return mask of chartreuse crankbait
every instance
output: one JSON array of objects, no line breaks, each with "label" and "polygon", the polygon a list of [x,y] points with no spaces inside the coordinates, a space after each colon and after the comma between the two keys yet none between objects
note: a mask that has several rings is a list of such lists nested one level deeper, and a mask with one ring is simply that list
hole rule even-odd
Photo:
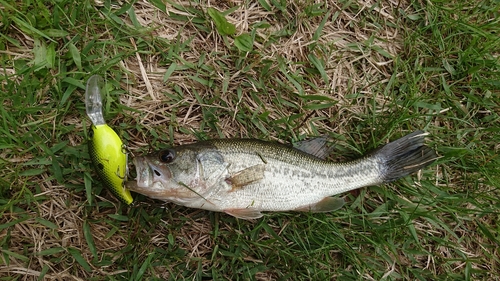
[{"label": "chartreuse crankbait", "polygon": [[94,166],[99,176],[106,186],[123,202],[130,205],[134,201],[129,190],[124,187],[124,183],[127,175],[127,155],[122,141],[113,129],[112,129],[105,123],[102,110],[102,99],[101,94],[102,78],[97,75],[92,75],[87,82],[85,96],[86,112],[92,122],[88,136],[89,153]]}]

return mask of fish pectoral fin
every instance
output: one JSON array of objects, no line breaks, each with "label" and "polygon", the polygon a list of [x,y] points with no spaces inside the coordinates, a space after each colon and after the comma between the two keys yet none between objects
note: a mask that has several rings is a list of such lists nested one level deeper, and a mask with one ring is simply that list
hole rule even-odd
[{"label": "fish pectoral fin", "polygon": [[256,164],[258,165],[251,166],[240,171],[232,175],[225,181],[232,186],[232,191],[239,189],[247,185],[259,180],[263,179],[264,177],[265,164]]},{"label": "fish pectoral fin", "polygon": [[325,198],[318,202],[317,203],[295,209],[297,211],[301,211],[320,212],[331,212],[340,209],[345,203],[345,202],[343,198],[335,197],[325,197]]},{"label": "fish pectoral fin", "polygon": [[328,145],[328,141],[326,137],[318,137],[310,139],[309,139],[297,142],[293,144],[294,148],[295,148],[318,158],[324,160],[329,156],[330,152],[330,148]]},{"label": "fish pectoral fin", "polygon": [[255,209],[251,208],[245,208],[243,209],[230,209],[224,210],[224,212],[237,218],[242,219],[248,220],[257,219],[263,216],[263,214],[259,211]]}]

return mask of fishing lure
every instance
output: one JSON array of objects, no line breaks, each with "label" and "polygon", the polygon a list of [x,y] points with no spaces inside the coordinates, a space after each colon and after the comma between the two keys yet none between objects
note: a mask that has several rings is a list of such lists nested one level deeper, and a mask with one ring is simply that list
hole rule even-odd
[{"label": "fishing lure", "polygon": [[92,75],[87,82],[85,96],[86,112],[92,123],[88,136],[88,143],[90,156],[97,173],[107,188],[109,188],[118,199],[127,204],[131,204],[133,200],[129,190],[124,187],[124,182],[127,176],[127,155],[122,141],[113,129],[112,129],[105,123],[102,110],[102,101],[101,92],[102,78],[97,75]]}]

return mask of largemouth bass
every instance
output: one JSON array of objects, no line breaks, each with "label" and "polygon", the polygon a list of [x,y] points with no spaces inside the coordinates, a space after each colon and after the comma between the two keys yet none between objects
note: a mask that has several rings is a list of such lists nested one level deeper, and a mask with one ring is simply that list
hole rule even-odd
[{"label": "largemouth bass", "polygon": [[424,145],[424,137],[428,134],[418,131],[380,147],[374,152],[360,159],[344,163],[335,163],[324,160],[324,150],[310,145],[297,148],[281,144],[249,139],[225,139],[205,141],[162,150],[134,159],[137,173],[136,181],[126,181],[127,188],[143,195],[189,207],[221,212],[243,219],[255,219],[261,217],[263,211],[295,211],[329,212],[338,209],[344,205],[344,200],[332,196],[362,187],[381,184],[393,181],[417,171],[433,162],[437,157],[435,151]]},{"label": "largemouth bass", "polygon": [[85,100],[87,114],[91,120],[92,124],[89,129],[88,140],[89,153],[94,166],[97,173],[107,188],[109,188],[118,199],[127,204],[131,204],[133,200],[129,190],[124,187],[124,183],[127,173],[127,156],[124,150],[124,146],[122,141],[113,129],[106,124],[103,117],[102,108],[102,101],[100,84],[102,83],[100,76],[92,75],[87,82]]}]

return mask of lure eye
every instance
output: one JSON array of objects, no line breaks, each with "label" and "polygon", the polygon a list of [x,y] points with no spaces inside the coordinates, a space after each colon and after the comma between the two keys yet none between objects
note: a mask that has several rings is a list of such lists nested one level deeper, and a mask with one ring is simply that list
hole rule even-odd
[{"label": "lure eye", "polygon": [[168,150],[164,150],[159,153],[159,160],[164,163],[171,163],[175,158],[175,152],[174,150],[166,149]]}]

